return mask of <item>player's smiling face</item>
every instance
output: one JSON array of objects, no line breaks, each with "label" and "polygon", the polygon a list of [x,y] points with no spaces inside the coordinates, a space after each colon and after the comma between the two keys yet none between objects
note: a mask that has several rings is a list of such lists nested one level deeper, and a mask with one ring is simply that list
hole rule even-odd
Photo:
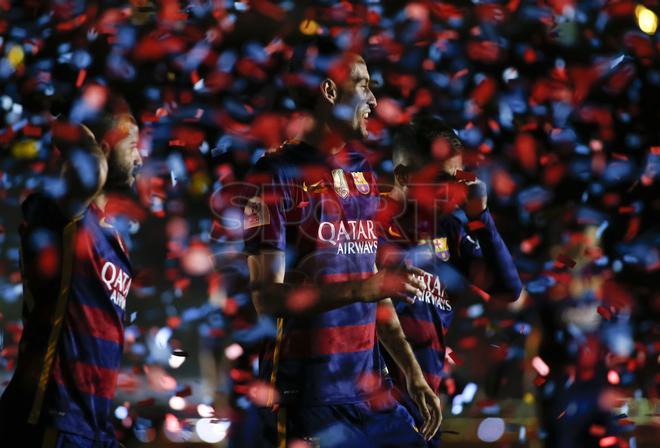
[{"label": "player's smiling face", "polygon": [[102,143],[108,146],[108,178],[105,186],[110,189],[123,189],[130,188],[134,184],[136,175],[142,164],[142,160],[138,150],[139,131],[134,119],[129,115],[124,115],[119,117],[114,127],[105,135]]},{"label": "player's smiling face", "polygon": [[371,84],[370,76],[365,61],[361,58],[357,56],[351,64],[350,71],[350,75],[346,82],[340,87],[337,102],[335,105],[338,117],[342,122],[353,138],[366,139],[368,135],[368,122],[369,118],[375,109],[377,104],[376,99],[370,88]]}]

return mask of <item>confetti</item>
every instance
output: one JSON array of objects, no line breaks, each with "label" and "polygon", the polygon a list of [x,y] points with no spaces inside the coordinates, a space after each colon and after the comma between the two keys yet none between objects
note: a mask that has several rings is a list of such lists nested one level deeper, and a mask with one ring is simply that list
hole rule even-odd
[{"label": "confetti", "polygon": [[[327,46],[360,53],[367,59],[378,105],[368,122],[369,138],[362,148],[377,172],[380,192],[389,194],[395,166],[390,159],[394,131],[421,110],[445,118],[466,143],[457,179],[466,183],[481,178],[489,188],[488,206],[505,243],[510,249],[528,295],[521,309],[496,309],[487,278],[463,289],[474,302],[458,307],[451,331],[462,356],[448,349],[441,383],[460,391],[452,372],[481,388],[490,370],[474,367],[484,349],[494,359],[492,368],[524,360],[526,343],[537,339],[577,355],[585,349],[585,333],[599,340],[598,349],[567,363],[573,372],[567,387],[577,389],[584,374],[615,387],[654,383],[645,366],[657,346],[652,339],[654,322],[645,307],[658,301],[648,285],[660,267],[654,220],[659,205],[653,190],[660,174],[653,97],[660,84],[656,44],[657,12],[635,3],[552,2],[540,5],[515,0],[499,4],[479,2],[459,6],[439,2],[415,3],[398,10],[380,2],[332,2],[302,8],[294,2],[229,2],[218,8],[196,1],[183,8],[173,0],[91,8],[83,2],[53,3],[36,14],[25,5],[0,6],[0,81],[1,148],[0,181],[0,294],[1,374],[13,372],[22,329],[19,302],[22,296],[17,227],[21,220],[21,201],[40,187],[61,198],[68,192],[59,177],[61,156],[70,157],[88,187],[95,183],[89,159],[80,154],[81,122],[92,119],[117,91],[127,98],[140,129],[136,145],[143,161],[134,196],[121,192],[108,198],[107,215],[129,249],[136,273],[127,306],[124,365],[117,378],[121,405],[113,409],[115,429],[123,444],[189,436],[208,443],[222,443],[254,406],[278,403],[277,391],[255,379],[260,343],[276,340],[277,320],[256,316],[248,288],[247,255],[242,251],[242,207],[244,183],[265,184],[273,179],[246,179],[246,173],[264,156],[314,124],[309,113],[299,110],[294,87],[315,92],[325,69],[341,82],[349,75],[340,61],[327,56],[325,47],[309,49],[308,75],[292,76],[286,71],[299,43],[325,38]],[[198,337],[202,348],[223,355],[222,375],[234,384],[228,404],[209,411],[204,391],[184,396],[190,375],[201,378],[196,365],[198,347],[188,343]],[[451,213],[465,201],[465,190],[431,185],[440,171],[429,165],[425,183],[413,196],[421,208]],[[44,278],[56,277],[62,261],[51,236],[41,234],[35,243],[36,263],[32,268]],[[557,371],[553,358],[542,355],[523,365],[538,387],[558,396],[561,387],[548,378]],[[510,427],[486,418],[479,425],[480,440],[502,440],[508,430],[522,442],[537,427]],[[293,311],[304,311],[320,297],[314,286],[293,289],[285,304]],[[589,430],[601,446],[634,445],[600,428]],[[286,211],[291,214],[315,213],[313,200],[303,196]],[[472,412],[465,388],[451,408],[457,414]],[[441,139],[432,146],[434,158],[446,159],[450,148]],[[462,223],[476,240],[485,225],[478,220]],[[275,190],[264,193],[266,205],[281,206],[283,197]],[[307,192],[327,196],[333,184],[321,182]],[[568,425],[575,413],[566,405],[557,422]],[[199,417],[189,421],[173,409],[197,409]],[[528,315],[560,316],[544,326]],[[609,363],[603,374],[586,372],[605,359]],[[634,397],[646,398],[654,392],[640,386]],[[617,402],[615,395],[604,395],[607,409]],[[458,273],[447,274],[448,283],[461,283]],[[392,317],[382,310],[376,316],[381,321]],[[503,406],[501,420],[513,418]],[[382,244],[382,260],[392,250]],[[286,260],[298,255],[292,246]]]}]

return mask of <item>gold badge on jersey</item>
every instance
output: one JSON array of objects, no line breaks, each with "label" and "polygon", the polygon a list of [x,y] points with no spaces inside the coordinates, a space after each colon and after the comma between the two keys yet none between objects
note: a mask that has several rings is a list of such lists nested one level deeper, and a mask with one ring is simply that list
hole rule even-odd
[{"label": "gold badge on jersey", "polygon": [[365,177],[363,172],[351,172],[356,188],[360,193],[365,195],[369,194],[370,190],[370,186]]},{"label": "gold badge on jersey", "polygon": [[441,238],[436,238],[432,240],[433,244],[433,247],[435,255],[445,262],[449,260],[450,256],[447,243],[447,237]]},{"label": "gold badge on jersey", "polygon": [[337,194],[343,199],[347,198],[349,194],[349,190],[348,183],[346,179],[345,175],[342,169],[333,169],[332,173],[334,188]]}]

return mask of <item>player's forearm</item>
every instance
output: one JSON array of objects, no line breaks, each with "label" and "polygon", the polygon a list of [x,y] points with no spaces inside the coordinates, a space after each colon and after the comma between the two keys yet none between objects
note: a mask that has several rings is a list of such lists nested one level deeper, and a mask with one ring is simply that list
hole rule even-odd
[{"label": "player's forearm", "polygon": [[256,309],[261,314],[266,314],[277,317],[301,316],[317,314],[364,300],[367,293],[364,289],[364,285],[359,281],[352,281],[322,285],[292,285],[284,283],[274,283],[258,285],[253,285],[253,297]]},{"label": "player's forearm", "polygon": [[377,322],[377,333],[379,340],[404,374],[407,381],[411,382],[418,381],[425,381],[422,371],[411,347],[406,338],[390,299],[386,299],[378,303],[379,311],[378,315],[383,317],[379,318]]},{"label": "player's forearm", "polygon": [[486,265],[493,276],[493,284],[488,292],[509,301],[516,301],[522,292],[522,284],[510,252],[502,239],[488,210],[484,210],[479,219],[485,226],[473,232],[478,239]]},{"label": "player's forearm", "polygon": [[59,136],[62,132],[62,124],[53,128],[53,142],[62,154],[63,160],[63,169],[62,176],[66,186],[65,194],[58,200],[67,216],[75,216],[84,210],[95,195],[99,192],[106,182],[108,170],[108,165],[106,157],[96,141],[94,136],[90,130],[82,125],[73,128],[72,135],[66,134],[66,138]]}]

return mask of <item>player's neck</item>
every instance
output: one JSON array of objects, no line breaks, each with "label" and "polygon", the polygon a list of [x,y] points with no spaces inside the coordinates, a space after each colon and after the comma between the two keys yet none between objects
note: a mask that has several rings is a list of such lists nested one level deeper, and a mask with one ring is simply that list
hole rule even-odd
[{"label": "player's neck", "polygon": [[105,191],[101,190],[93,199],[92,201],[100,210],[104,212],[105,210],[106,205],[108,201],[108,198]]},{"label": "player's neck", "polygon": [[301,140],[309,145],[318,149],[325,154],[330,154],[334,155],[342,151],[346,145],[345,139],[335,132],[327,125],[320,125],[314,127],[308,132],[304,134]]},{"label": "player's neck", "polygon": [[399,202],[406,202],[407,199],[406,188],[396,181],[391,191],[389,192],[388,197],[392,200]]}]

